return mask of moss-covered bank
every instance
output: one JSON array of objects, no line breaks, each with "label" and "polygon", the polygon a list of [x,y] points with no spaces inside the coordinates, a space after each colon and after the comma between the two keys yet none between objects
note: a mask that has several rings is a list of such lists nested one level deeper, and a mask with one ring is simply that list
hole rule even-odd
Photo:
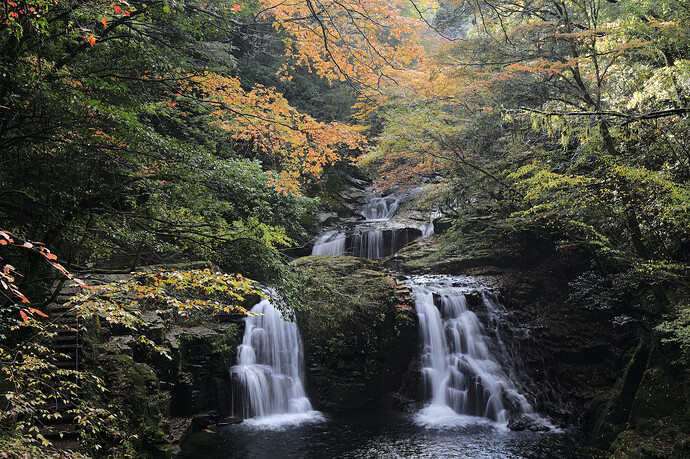
[{"label": "moss-covered bank", "polygon": [[306,274],[302,287],[302,297],[305,308],[297,317],[305,345],[308,385],[311,399],[318,408],[329,411],[347,411],[361,408],[378,401],[386,394],[400,388],[403,374],[417,349],[417,321],[408,289],[397,281],[376,262],[359,258],[340,256],[336,257],[312,256],[292,262]]}]

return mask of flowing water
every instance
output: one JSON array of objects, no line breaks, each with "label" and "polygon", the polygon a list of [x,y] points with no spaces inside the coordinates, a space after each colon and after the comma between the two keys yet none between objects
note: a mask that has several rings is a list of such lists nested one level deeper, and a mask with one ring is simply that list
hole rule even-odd
[{"label": "flowing water", "polygon": [[[418,413],[417,420],[420,425],[431,426],[462,425],[486,422],[494,423],[498,426],[506,426],[511,415],[522,415],[537,423],[538,418],[532,405],[518,389],[515,382],[518,377],[512,370],[510,364],[513,359],[497,332],[490,337],[487,330],[478,317],[478,312],[496,321],[507,312],[497,303],[488,289],[478,284],[471,278],[463,276],[417,276],[410,280],[419,321],[420,341],[422,345],[421,366],[424,387],[423,392],[429,403]],[[468,307],[467,295],[475,295],[477,313]],[[546,430],[551,425],[544,419],[541,424]]]},{"label": "flowing water", "polygon": [[296,324],[283,319],[281,313],[265,298],[252,308],[252,312],[259,315],[248,316],[245,320],[245,331],[242,343],[238,348],[237,355],[238,364],[232,367],[231,372],[233,383],[233,406],[234,416],[245,419],[250,418],[253,424],[276,425],[320,420],[321,414],[313,410],[303,387],[304,374],[303,347]]},{"label": "flowing water", "polygon": [[[303,388],[304,372],[302,345],[296,325],[286,321],[266,299],[251,310],[262,315],[247,318],[244,339],[238,350],[238,364],[232,368],[235,395],[235,416],[246,419],[242,423],[194,434],[176,457],[183,458],[490,458],[551,458],[578,459],[588,457],[579,453],[577,434],[557,429],[537,415],[520,383],[519,365],[509,345],[501,340],[500,326],[511,326],[504,319],[507,313],[489,289],[476,283],[475,279],[459,276],[417,276],[409,279],[419,319],[421,352],[420,359],[423,406],[415,413],[392,412],[387,410],[341,416],[321,414],[313,410]],[[315,256],[346,254],[378,259],[396,251],[395,233],[385,244],[381,226],[392,218],[400,204],[400,198],[371,196],[361,210],[364,218],[354,231],[336,227],[324,233],[317,241],[312,252]],[[511,415],[527,417],[549,432],[511,431],[505,427]],[[433,234],[433,224],[428,224],[421,235]]]},{"label": "flowing water", "polygon": [[349,415],[328,415],[323,422],[288,426],[281,429],[267,429],[243,423],[225,426],[217,432],[198,439],[196,445],[190,442],[177,457],[181,459],[292,459],[419,459],[426,458],[502,459],[592,459],[589,455],[578,452],[578,438],[573,432],[547,433],[523,431],[517,432],[488,425],[476,424],[439,429],[419,426],[414,415],[406,413],[362,413]]},{"label": "flowing water", "polygon": [[407,243],[419,237],[433,233],[433,223],[425,224],[421,229],[404,227],[390,223],[392,219],[407,195],[402,194],[384,196],[372,195],[368,196],[359,214],[365,218],[345,227],[334,228],[325,232],[316,240],[312,249],[312,255],[340,255],[344,254],[371,259],[379,259],[393,254]]},{"label": "flowing water", "polygon": [[346,241],[347,237],[345,232],[341,230],[335,229],[333,230],[329,230],[316,240],[312,250],[312,255],[329,255],[331,256],[344,254],[346,250]]}]

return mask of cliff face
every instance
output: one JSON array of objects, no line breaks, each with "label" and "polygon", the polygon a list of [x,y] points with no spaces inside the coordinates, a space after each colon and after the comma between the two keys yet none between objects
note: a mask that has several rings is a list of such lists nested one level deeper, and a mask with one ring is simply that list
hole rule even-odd
[{"label": "cliff face", "polygon": [[303,302],[306,309],[298,314],[297,319],[305,345],[308,386],[312,401],[317,409],[329,411],[347,411],[362,408],[378,401],[386,394],[400,388],[404,372],[417,351],[417,321],[407,287],[399,283],[376,262],[359,258],[335,256],[329,257],[315,256],[300,259],[293,263],[307,274],[302,291]]}]

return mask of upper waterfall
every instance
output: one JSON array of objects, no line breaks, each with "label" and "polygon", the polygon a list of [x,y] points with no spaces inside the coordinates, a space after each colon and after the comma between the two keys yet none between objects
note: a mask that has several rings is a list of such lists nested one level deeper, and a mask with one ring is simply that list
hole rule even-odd
[{"label": "upper waterfall", "polygon": [[340,255],[344,254],[371,259],[378,259],[392,255],[409,242],[420,237],[433,233],[433,222],[422,225],[408,219],[403,222],[395,221],[396,212],[400,209],[401,205],[409,196],[409,192],[382,196],[377,194],[368,194],[359,212],[364,219],[348,222],[342,225],[328,229],[316,240],[312,249],[312,255]]}]

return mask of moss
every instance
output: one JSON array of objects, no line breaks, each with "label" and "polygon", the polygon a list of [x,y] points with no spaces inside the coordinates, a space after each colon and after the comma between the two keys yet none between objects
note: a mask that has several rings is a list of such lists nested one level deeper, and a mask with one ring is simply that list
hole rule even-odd
[{"label": "moss", "polygon": [[241,344],[242,336],[236,324],[232,324],[220,332],[211,342],[211,350],[212,354],[222,357],[234,353],[239,344]]},{"label": "moss", "polygon": [[591,410],[595,413],[592,437],[598,444],[610,444],[627,426],[630,410],[644,374],[649,355],[649,347],[645,340],[640,341],[627,366],[622,378],[617,382],[609,396],[601,396],[592,402]]},{"label": "moss", "polygon": [[679,425],[681,423],[684,412],[685,404],[678,404],[684,399],[682,388],[677,380],[667,373],[663,368],[653,367],[646,370],[633,404],[631,418],[631,426],[639,432],[657,432],[664,424],[664,419]]},{"label": "moss", "polygon": [[411,308],[405,304],[400,292],[401,287],[377,262],[353,257],[317,257],[304,257],[293,263],[305,273],[301,286],[302,298],[307,310],[298,313],[297,321],[301,328],[305,342],[307,365],[312,369],[310,384],[317,403],[323,409],[341,411],[360,408],[384,395],[388,391],[399,388],[401,376],[416,348],[416,316]]},{"label": "moss", "polygon": [[613,458],[683,458],[690,457],[690,436],[686,429],[686,422],[688,402],[687,392],[688,380],[682,368],[674,368],[674,353],[663,350],[658,345],[649,352],[648,363],[643,372],[632,402],[627,427],[614,440],[610,449]]},{"label": "moss", "polygon": [[456,220],[450,230],[445,233],[416,241],[401,250],[393,257],[392,262],[407,271],[445,273],[454,274],[472,268],[482,266],[517,267],[532,267],[554,252],[554,243],[543,235],[528,226],[525,222],[515,219],[499,219],[482,215],[466,216]]}]

